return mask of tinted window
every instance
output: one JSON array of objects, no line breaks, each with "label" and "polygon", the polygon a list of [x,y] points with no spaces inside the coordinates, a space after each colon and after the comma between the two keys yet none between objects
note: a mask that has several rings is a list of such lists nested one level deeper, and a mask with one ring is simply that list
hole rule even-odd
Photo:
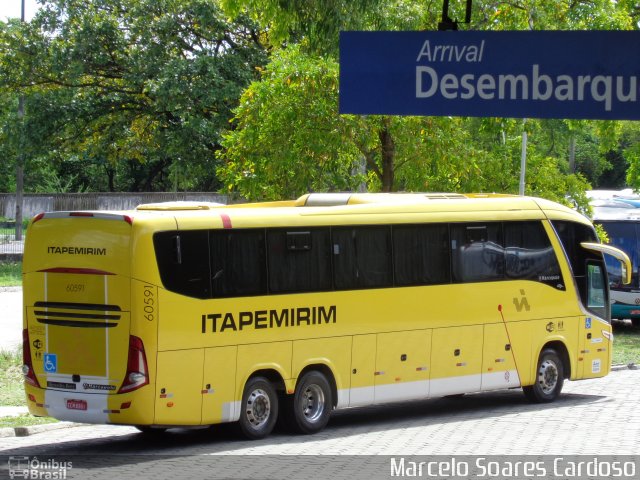
[{"label": "tinted window", "polygon": [[224,297],[266,294],[266,261],[264,249],[264,229],[251,230],[211,231],[210,240],[212,289],[213,297]]},{"label": "tinted window", "polygon": [[474,223],[470,224],[451,224],[451,245],[452,273],[454,282],[469,282],[494,281],[504,279],[504,254],[501,223]]},{"label": "tinted window", "polygon": [[450,282],[450,258],[448,225],[394,226],[393,230],[395,283],[399,286],[416,285],[441,284]]},{"label": "tinted window", "polygon": [[600,265],[589,262],[587,264],[587,308],[594,312],[602,318],[609,320],[609,312],[606,307],[607,303],[607,294],[604,268]]},{"label": "tinted window", "polygon": [[[606,284],[606,273],[602,255],[590,251],[580,246],[581,242],[597,242],[597,237],[595,231],[592,227],[579,223],[564,221],[554,221],[552,223],[562,243],[571,267],[580,295],[583,306],[605,319],[609,318],[608,312],[603,313],[598,296],[603,294],[605,305],[609,300],[605,297],[608,293],[607,289],[602,290],[601,284]],[[599,281],[596,277],[600,277]]]},{"label": "tinted window", "polygon": [[353,227],[343,228],[332,229],[332,248],[334,268],[334,284],[337,289],[368,288],[388,286],[392,285],[390,227]]},{"label": "tinted window", "polygon": [[197,298],[209,298],[211,290],[209,275],[209,256],[208,231],[185,231],[183,232],[159,232],[154,235],[154,245],[160,274],[163,285],[170,291]]},{"label": "tinted window", "polygon": [[554,250],[541,222],[509,222],[504,224],[505,254],[505,274],[508,279],[519,279],[539,281],[558,288],[564,288],[559,265]]},{"label": "tinted window", "polygon": [[580,242],[598,242],[597,237],[594,229],[586,225],[580,223],[565,221],[553,221],[552,223],[558,235],[566,253],[573,272],[574,276],[583,278],[586,274],[586,261],[590,258],[594,258],[594,254],[585,249],[580,246]]},{"label": "tinted window", "polygon": [[331,288],[331,260],[330,256],[331,248],[329,233],[328,229],[298,230],[268,230],[267,235],[269,278],[269,288],[271,292],[299,292],[327,290]]}]

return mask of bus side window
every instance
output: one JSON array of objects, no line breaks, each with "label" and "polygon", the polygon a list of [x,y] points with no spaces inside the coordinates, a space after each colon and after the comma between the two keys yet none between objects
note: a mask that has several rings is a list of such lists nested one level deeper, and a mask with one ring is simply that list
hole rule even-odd
[{"label": "bus side window", "polygon": [[273,293],[319,291],[325,291],[331,289],[332,284],[331,276],[330,237],[328,228],[299,230],[287,229],[275,229],[267,231],[267,242],[269,281],[269,290]]},{"label": "bus side window", "polygon": [[248,229],[246,230],[220,231],[216,230],[211,231],[210,236],[212,294],[214,298],[264,294],[267,292],[266,265],[264,242],[265,233],[263,229]]},{"label": "bus side window", "polygon": [[159,232],[154,235],[154,246],[161,279],[165,288],[173,292],[197,298],[206,298],[210,297],[211,287],[209,276],[209,261],[208,230],[194,230],[192,231],[179,231]]},{"label": "bus side window", "polygon": [[337,289],[347,289],[385,287],[392,285],[391,249],[390,228],[385,226],[381,227],[337,227],[332,229],[334,276],[334,284]]},{"label": "bus side window", "polygon": [[444,284],[450,283],[450,256],[448,224],[426,224],[424,225],[397,225],[393,227],[393,249],[395,282],[397,286]]},{"label": "bus side window", "polygon": [[506,278],[511,279],[517,279],[538,281],[561,290],[565,288],[559,264],[549,238],[540,221],[533,221],[529,222],[504,222]]},{"label": "bus side window", "polygon": [[504,279],[504,251],[502,239],[502,223],[484,223],[482,224],[451,224],[451,233],[452,266],[453,282],[458,283],[467,282],[498,281]]}]

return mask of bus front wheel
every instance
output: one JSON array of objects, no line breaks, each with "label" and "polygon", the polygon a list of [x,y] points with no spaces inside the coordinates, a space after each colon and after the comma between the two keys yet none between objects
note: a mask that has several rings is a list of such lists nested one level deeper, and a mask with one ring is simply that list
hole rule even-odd
[{"label": "bus front wheel", "polygon": [[288,423],[295,432],[305,434],[312,434],[321,431],[328,423],[333,404],[332,390],[328,380],[323,373],[316,371],[308,371],[298,382],[292,402],[289,403],[287,411],[289,418]]},{"label": "bus front wheel", "polygon": [[554,401],[560,394],[564,380],[564,367],[561,359],[556,350],[550,348],[542,351],[539,358],[537,366],[535,384],[523,387],[524,395],[531,401],[537,403],[546,403]]},{"label": "bus front wheel", "polygon": [[239,422],[239,428],[242,435],[251,440],[260,439],[269,435],[273,429],[278,416],[278,396],[273,386],[269,380],[263,377],[254,377],[247,382],[242,396],[241,411]]}]

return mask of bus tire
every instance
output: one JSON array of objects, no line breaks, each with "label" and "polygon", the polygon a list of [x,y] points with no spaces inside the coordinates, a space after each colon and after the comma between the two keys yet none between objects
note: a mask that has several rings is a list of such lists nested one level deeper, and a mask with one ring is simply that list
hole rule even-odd
[{"label": "bus tire", "polygon": [[292,402],[289,403],[289,407],[287,413],[290,417],[288,423],[293,430],[297,433],[306,434],[312,434],[321,431],[327,424],[329,420],[333,406],[333,399],[331,386],[325,375],[317,371],[308,371],[298,382]]},{"label": "bus tire", "polygon": [[269,380],[263,377],[254,377],[249,380],[245,386],[242,398],[240,417],[238,424],[240,432],[244,437],[251,440],[262,439],[269,435],[272,431],[275,425],[278,415],[278,396],[275,389]]},{"label": "bus tire", "polygon": [[631,319],[631,322],[634,327],[640,327],[640,318],[635,318]]},{"label": "bus tire", "polygon": [[536,371],[536,380],[533,385],[523,387],[524,394],[531,402],[538,403],[548,403],[554,401],[560,394],[564,380],[564,366],[560,357],[555,349],[549,348],[542,351],[539,358]]}]

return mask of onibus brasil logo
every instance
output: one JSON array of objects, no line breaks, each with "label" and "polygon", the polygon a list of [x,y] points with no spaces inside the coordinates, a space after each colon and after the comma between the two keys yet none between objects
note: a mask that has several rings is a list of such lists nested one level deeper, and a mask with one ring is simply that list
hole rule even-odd
[{"label": "onibus brasil logo", "polygon": [[9,477],[12,479],[18,478],[31,479],[66,479],[68,470],[72,468],[72,461],[60,461],[53,459],[40,460],[36,457],[31,458],[26,456],[10,456],[8,460],[9,472]]}]

